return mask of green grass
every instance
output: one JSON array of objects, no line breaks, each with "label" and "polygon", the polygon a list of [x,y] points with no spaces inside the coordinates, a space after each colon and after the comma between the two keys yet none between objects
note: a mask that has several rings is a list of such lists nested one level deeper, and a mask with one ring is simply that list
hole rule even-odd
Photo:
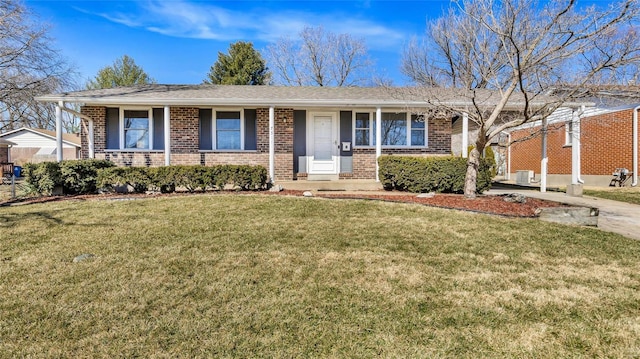
[{"label": "green grass", "polygon": [[633,204],[640,204],[640,190],[637,188],[624,188],[615,188],[604,190],[585,190],[584,193],[585,195],[618,201],[625,202]]},{"label": "green grass", "polygon": [[[640,353],[640,242],[592,229],[555,225],[534,220],[508,219],[402,204],[352,200],[332,200],[250,195],[199,195],[122,201],[70,201],[0,208],[0,357],[186,357],[468,357],[637,357]],[[73,258],[83,253],[93,253],[95,258],[75,264]]]}]

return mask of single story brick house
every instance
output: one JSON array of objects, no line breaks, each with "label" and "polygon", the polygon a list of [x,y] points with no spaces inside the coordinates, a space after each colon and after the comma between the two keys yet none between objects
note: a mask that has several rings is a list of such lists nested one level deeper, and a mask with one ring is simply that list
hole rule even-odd
[{"label": "single story brick house", "polygon": [[[561,109],[549,118],[546,142],[548,157],[547,185],[566,185],[575,182],[590,186],[608,186],[613,178],[612,174],[616,168],[626,168],[631,173],[627,185],[637,185],[638,148],[638,114],[640,103],[618,104],[612,107],[602,103],[577,114],[565,109]],[[535,135],[541,133],[541,122],[520,127],[510,131],[510,145],[507,152],[510,176],[520,182],[536,182],[540,180],[543,136]]]},{"label": "single story brick house", "polygon": [[[173,164],[243,164],[262,165],[268,169],[272,181],[307,180],[377,179],[377,158],[382,154],[428,156],[451,155],[452,118],[426,116],[424,109],[431,106],[429,91],[437,91],[439,101],[450,101],[459,105],[465,101],[452,89],[426,89],[422,92],[388,88],[332,87],[229,86],[213,85],[154,85],[137,86],[54,94],[38,97],[39,101],[57,103],[59,123],[61,110],[73,113],[83,120],[81,157],[107,159],[124,166],[159,166]],[[81,104],[80,113],[67,108],[64,103]],[[519,108],[516,100],[507,107],[514,111]],[[487,91],[490,103],[492,93]]]}]

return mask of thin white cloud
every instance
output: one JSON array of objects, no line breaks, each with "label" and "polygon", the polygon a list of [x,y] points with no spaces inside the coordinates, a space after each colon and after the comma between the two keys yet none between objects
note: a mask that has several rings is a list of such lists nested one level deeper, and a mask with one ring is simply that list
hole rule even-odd
[{"label": "thin white cloud", "polygon": [[354,17],[340,13],[319,13],[285,10],[276,10],[248,6],[242,11],[233,10],[203,2],[189,2],[184,0],[164,1],[151,0],[146,2],[134,3],[139,6],[135,13],[125,15],[121,13],[98,13],[94,14],[116,23],[135,28],[141,28],[168,36],[226,41],[242,39],[272,42],[283,37],[294,37],[306,26],[316,26],[321,25],[333,32],[350,34],[355,37],[363,37],[371,49],[381,49],[401,44],[407,36],[402,32],[368,19]]}]

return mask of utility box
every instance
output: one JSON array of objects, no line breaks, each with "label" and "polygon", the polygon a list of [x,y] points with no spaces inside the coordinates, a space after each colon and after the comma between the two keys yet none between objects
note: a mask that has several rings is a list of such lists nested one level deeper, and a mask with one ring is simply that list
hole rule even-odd
[{"label": "utility box", "polygon": [[526,185],[530,184],[532,179],[534,178],[534,172],[531,170],[520,170],[516,171],[516,184],[521,185]]}]

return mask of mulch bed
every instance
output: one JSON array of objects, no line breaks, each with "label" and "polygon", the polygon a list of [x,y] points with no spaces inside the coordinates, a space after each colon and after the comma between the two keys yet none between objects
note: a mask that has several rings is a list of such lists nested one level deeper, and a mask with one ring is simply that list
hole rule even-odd
[{"label": "mulch bed", "polygon": [[[566,204],[527,197],[523,203],[505,201],[505,195],[481,195],[473,199],[467,199],[463,195],[453,194],[437,194],[429,198],[420,198],[415,194],[409,193],[385,192],[368,192],[355,193],[317,192],[314,197],[337,199],[360,199],[417,204],[442,208],[454,209],[489,214],[511,217],[536,217],[540,208],[553,207],[566,207]],[[187,193],[180,193],[164,194],[154,193],[152,194],[109,194],[66,196],[32,197],[0,202],[0,206],[29,204],[70,200],[118,200],[191,195]],[[295,190],[285,190],[280,192],[208,192],[214,195],[221,194],[256,195],[278,195],[302,197],[304,192]]]}]

